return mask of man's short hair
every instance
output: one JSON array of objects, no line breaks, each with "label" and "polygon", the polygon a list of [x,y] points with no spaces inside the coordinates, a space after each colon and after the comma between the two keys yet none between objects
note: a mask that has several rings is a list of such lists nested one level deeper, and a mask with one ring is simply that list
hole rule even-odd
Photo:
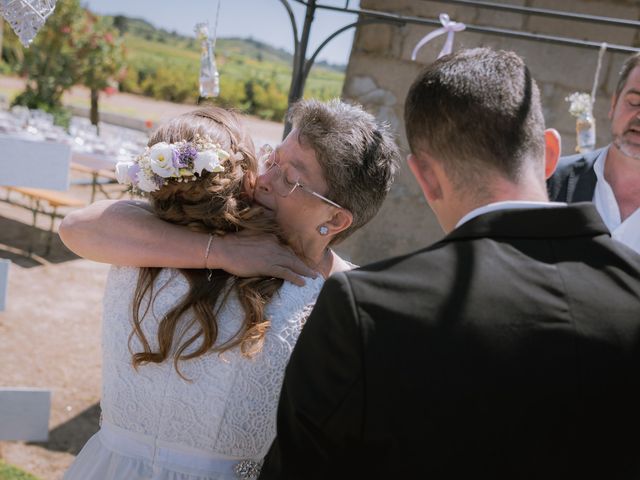
[{"label": "man's short hair", "polygon": [[375,118],[357,105],[353,105],[335,99],[328,102],[322,102],[315,100],[302,100],[291,107],[289,117],[298,134],[299,144],[312,148],[321,167],[328,187],[327,197],[349,210],[353,216],[352,225],[334,238],[332,244],[343,240],[374,217],[381,206],[392,184],[400,158],[398,148],[388,126],[378,123]]},{"label": "man's short hair", "polygon": [[531,159],[537,161],[544,155],[544,124],[538,88],[523,60],[513,52],[497,51],[487,48],[478,48],[460,51],[443,57],[427,67],[414,82],[409,91],[405,106],[405,123],[408,140],[412,152],[424,151],[442,162],[446,173],[457,189],[473,187],[478,196],[482,194],[482,180],[489,173],[497,173],[515,182],[519,180],[525,162]]},{"label": "man's short hair", "polygon": [[640,66],[640,51],[626,59],[623,65],[619,74],[618,81],[616,87],[615,94],[615,98],[617,102],[617,100],[625,85],[632,70],[636,67]]}]

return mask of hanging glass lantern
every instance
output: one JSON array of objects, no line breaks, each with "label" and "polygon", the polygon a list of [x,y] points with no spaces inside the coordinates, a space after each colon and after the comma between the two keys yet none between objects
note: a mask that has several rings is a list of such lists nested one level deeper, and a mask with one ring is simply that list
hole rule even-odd
[{"label": "hanging glass lantern", "polygon": [[56,4],[56,0],[0,0],[0,14],[10,25],[24,46],[28,47],[44,24],[47,18],[53,13]]},{"label": "hanging glass lantern", "polygon": [[201,44],[201,63],[199,81],[199,91],[200,97],[216,97],[220,94],[219,83],[219,75],[215,59],[213,41],[210,37],[208,23],[198,23],[195,28],[197,37]]}]

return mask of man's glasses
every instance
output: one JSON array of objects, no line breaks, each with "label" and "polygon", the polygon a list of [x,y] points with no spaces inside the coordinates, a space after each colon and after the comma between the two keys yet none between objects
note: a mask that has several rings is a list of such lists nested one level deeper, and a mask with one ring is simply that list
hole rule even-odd
[{"label": "man's glasses", "polygon": [[[261,169],[260,174],[262,175],[271,174],[271,186],[277,194],[283,197],[288,197],[298,188],[315,197],[337,208],[344,208],[335,202],[316,192],[299,182],[299,177],[290,171],[285,174],[280,166],[277,155],[277,151],[268,145],[265,145],[261,150],[260,164]],[[293,179],[292,175],[296,176]]]}]

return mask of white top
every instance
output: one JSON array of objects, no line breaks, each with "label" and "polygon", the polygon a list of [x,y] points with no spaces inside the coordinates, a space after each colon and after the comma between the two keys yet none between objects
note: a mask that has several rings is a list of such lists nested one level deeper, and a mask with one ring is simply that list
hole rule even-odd
[{"label": "white top", "polygon": [[[261,462],[276,435],[276,410],[286,365],[298,336],[323,284],[323,278],[307,279],[304,288],[285,282],[266,308],[266,316],[270,321],[263,348],[253,359],[244,358],[236,347],[221,354],[212,353],[179,363],[181,371],[190,381],[184,380],[177,374],[172,361],[139,366],[137,371],[133,368],[128,343],[132,328],[132,302],[139,270],[131,267],[112,267],[108,278],[104,303],[103,330],[103,389],[101,402],[103,429],[84,447],[65,479],[112,479],[133,478],[178,480],[236,478],[226,463],[249,459]],[[157,328],[160,320],[188,291],[189,283],[177,270],[162,269],[153,288],[157,295],[153,307],[140,324],[153,350],[157,348]],[[233,289],[224,306],[218,313],[219,343],[232,337],[241,325],[244,312]],[[138,338],[132,336],[131,347],[134,352],[142,351]],[[182,325],[188,325],[191,316],[183,316]],[[187,332],[187,336],[195,331],[192,326]]]},{"label": "white top", "polygon": [[610,185],[605,178],[604,172],[609,146],[599,154],[594,164],[594,169],[597,179],[593,200],[594,203],[605,224],[611,232],[613,238],[623,243],[640,254],[640,208],[623,221],[621,221],[621,216],[618,204],[612,189]]},{"label": "white top", "polygon": [[494,211],[512,209],[552,208],[567,207],[567,203],[557,202],[518,201],[501,201],[488,204],[477,208],[469,212],[460,219],[456,226],[456,228],[476,217],[489,212]]}]

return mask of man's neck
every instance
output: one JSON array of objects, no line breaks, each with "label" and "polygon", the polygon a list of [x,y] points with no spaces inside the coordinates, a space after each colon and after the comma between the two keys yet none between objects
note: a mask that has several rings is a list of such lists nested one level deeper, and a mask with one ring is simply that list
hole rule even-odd
[{"label": "man's neck", "polygon": [[604,171],[604,176],[607,182],[611,187],[620,211],[621,221],[623,221],[636,211],[640,206],[640,159],[636,159],[629,157],[624,154],[613,144],[608,151]]},{"label": "man's neck", "polygon": [[548,202],[548,195],[543,183],[533,180],[523,181],[517,184],[504,179],[495,179],[491,183],[488,195],[484,195],[480,198],[475,198],[470,195],[462,195],[458,198],[462,199],[457,205],[446,225],[442,224],[446,232],[451,231],[464,216],[475,209],[491,204],[499,202],[513,201],[534,202]]}]

